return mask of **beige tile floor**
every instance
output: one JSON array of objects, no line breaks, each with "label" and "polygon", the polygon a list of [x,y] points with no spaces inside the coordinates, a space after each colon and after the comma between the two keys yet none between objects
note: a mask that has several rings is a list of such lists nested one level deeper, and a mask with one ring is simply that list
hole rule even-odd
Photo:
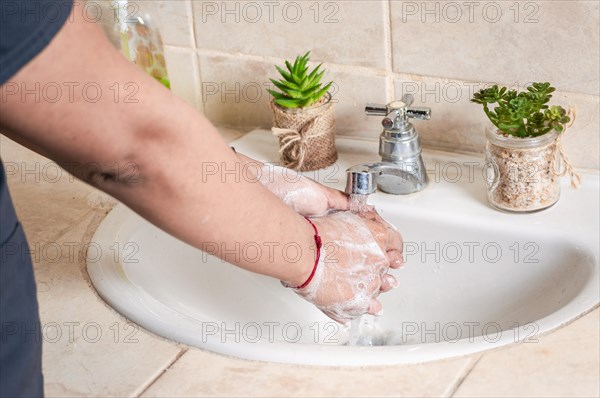
[{"label": "beige tile floor", "polygon": [[[521,344],[481,354],[424,364],[356,369],[308,367],[248,361],[226,357],[164,340],[131,324],[100,300],[88,282],[81,251],[90,245],[91,236],[104,216],[114,203],[112,199],[58,171],[51,162],[21,147],[2,136],[0,140],[0,154],[6,165],[10,190],[31,246],[37,282],[44,339],[43,363],[47,396],[289,396],[438,396],[483,397],[549,396],[600,397],[600,313],[598,309],[556,332],[540,337],[537,343]],[[230,141],[240,136],[239,132],[223,129],[223,136]]]}]

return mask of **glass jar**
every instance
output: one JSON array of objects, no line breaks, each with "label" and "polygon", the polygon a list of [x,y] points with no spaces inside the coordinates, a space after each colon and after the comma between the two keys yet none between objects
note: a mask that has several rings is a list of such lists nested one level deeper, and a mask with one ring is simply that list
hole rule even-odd
[{"label": "glass jar", "polygon": [[522,138],[504,134],[494,126],[487,126],[486,131],[487,143],[486,147],[487,195],[489,202],[493,207],[503,210],[514,212],[531,212],[545,209],[555,204],[560,198],[559,158],[556,154],[557,149],[556,144],[557,132],[553,131],[537,137]]},{"label": "glass jar", "polygon": [[97,17],[107,36],[111,42],[126,58],[140,67],[166,87],[170,89],[170,85],[164,53],[164,48],[158,20],[152,17],[158,13],[151,2],[140,2],[124,0],[88,0],[88,3],[93,3],[100,11],[96,10]]}]

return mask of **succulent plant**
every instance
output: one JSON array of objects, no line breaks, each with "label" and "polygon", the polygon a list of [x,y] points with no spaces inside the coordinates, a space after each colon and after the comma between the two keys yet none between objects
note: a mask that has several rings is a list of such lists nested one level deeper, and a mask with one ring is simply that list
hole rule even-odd
[{"label": "succulent plant", "polygon": [[310,51],[304,55],[296,57],[293,66],[289,61],[285,61],[286,70],[276,65],[276,68],[283,78],[279,80],[269,79],[280,92],[270,89],[266,89],[274,98],[274,102],[278,105],[285,108],[303,108],[308,107],[317,102],[325,95],[334,82],[330,82],[323,87],[321,81],[325,71],[320,71],[322,64],[320,64],[310,72],[307,64],[309,60]]},{"label": "succulent plant", "polygon": [[[554,130],[561,133],[570,119],[565,109],[560,106],[550,106],[546,105],[552,97],[551,93],[556,90],[547,82],[543,83],[539,82],[531,85],[524,91],[519,93],[515,90],[509,90],[505,87],[500,88],[496,85],[476,92],[471,101],[483,105],[484,111],[492,123],[501,131],[507,134],[522,138],[539,136]],[[489,110],[489,104],[498,104],[493,110]]]}]

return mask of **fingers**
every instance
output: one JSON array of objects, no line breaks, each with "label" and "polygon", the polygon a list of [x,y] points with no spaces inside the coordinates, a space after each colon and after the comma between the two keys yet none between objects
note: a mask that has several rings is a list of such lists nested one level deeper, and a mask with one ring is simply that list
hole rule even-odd
[{"label": "fingers", "polygon": [[354,318],[340,317],[334,314],[326,312],[324,312],[329,318],[343,325],[346,325]]},{"label": "fingers", "polygon": [[389,233],[388,232],[386,226],[377,220],[372,219],[363,217],[363,213],[359,214],[359,215],[369,230],[371,234],[374,239],[378,244],[384,253],[388,250]]},{"label": "fingers", "polygon": [[[403,240],[401,235],[394,226],[386,221],[373,209],[373,215],[372,222],[379,224],[383,227],[386,233],[385,244],[383,245],[379,241],[380,246],[384,247],[388,258],[390,268],[398,269],[404,264],[403,251]],[[374,234],[374,238],[378,239],[378,235]]]},{"label": "fingers", "polygon": [[382,305],[376,298],[372,298],[370,302],[368,311],[367,313],[371,315],[375,315],[377,316],[382,315],[383,311]]},{"label": "fingers", "polygon": [[[368,207],[365,212],[359,214],[342,211],[312,220],[318,227],[324,243],[332,242],[338,244],[339,250],[328,254],[333,254],[337,262],[324,262],[320,276],[321,281],[319,290],[308,295],[301,291],[296,292],[314,304],[333,320],[344,324],[363,314],[382,315],[382,304],[377,298],[380,293],[389,291],[399,286],[395,276],[387,274],[390,268],[398,268],[403,265],[402,250],[402,238],[398,232],[378,215],[374,209]],[[328,188],[320,191],[321,195],[326,192],[328,196],[328,203],[339,210],[349,206],[348,197],[341,192]]]},{"label": "fingers", "polygon": [[396,250],[402,253],[403,244],[403,240],[401,235],[395,226],[385,220],[377,213],[377,221],[381,223],[386,229],[388,236],[387,246],[387,250]]},{"label": "fingers", "polygon": [[396,278],[392,275],[387,274],[382,277],[381,285],[381,289],[380,287],[381,292],[386,292],[398,287],[400,285],[399,284]]},{"label": "fingers", "polygon": [[327,190],[327,194],[329,205],[329,210],[345,211],[349,210],[349,199],[348,195],[338,190],[330,189],[325,187]]},{"label": "fingers", "polygon": [[374,222],[378,222],[382,219],[380,217],[373,206],[369,204],[365,204],[358,215],[363,219],[369,221]]},{"label": "fingers", "polygon": [[388,240],[387,251],[389,251],[393,250],[397,251],[401,254],[403,251],[403,241],[402,237],[398,231],[394,229],[389,228],[387,231],[388,233]]},{"label": "fingers", "polygon": [[383,219],[373,207],[369,211],[361,212],[359,215],[369,226],[375,238],[383,241],[379,241],[380,245],[384,247],[386,251],[394,250],[402,252],[403,242],[401,235],[395,227]]},{"label": "fingers", "polygon": [[404,263],[403,255],[401,251],[395,250],[390,250],[386,253],[390,262],[390,268],[396,269],[401,267]]},{"label": "fingers", "polygon": [[346,325],[352,320],[357,318],[366,313],[367,309],[354,307],[352,308],[347,308],[343,310],[338,309],[336,310],[322,309],[322,312],[330,318],[337,322],[341,324]]}]

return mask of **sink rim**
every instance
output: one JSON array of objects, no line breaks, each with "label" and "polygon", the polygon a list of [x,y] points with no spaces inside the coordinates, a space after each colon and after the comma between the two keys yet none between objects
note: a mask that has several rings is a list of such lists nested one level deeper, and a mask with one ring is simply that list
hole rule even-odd
[{"label": "sink rim", "polygon": [[[376,347],[353,347],[340,345],[298,344],[283,342],[250,343],[246,342],[223,344],[219,335],[208,338],[204,341],[199,337],[194,337],[191,333],[198,328],[196,321],[172,309],[126,279],[118,264],[108,260],[108,256],[103,256],[99,262],[88,264],[88,272],[99,295],[118,312],[141,327],[151,322],[152,326],[151,332],[171,340],[222,354],[254,360],[310,365],[339,366],[371,366],[426,362],[446,358],[467,355],[516,343],[514,333],[502,332],[502,337],[497,342],[491,343],[486,341],[484,336],[473,337],[473,343],[464,338],[455,343],[443,342]],[[591,304],[580,298],[594,295],[593,277],[599,277],[597,264],[592,276],[575,299],[550,315],[535,321],[540,330],[533,337],[543,335],[565,326],[598,307],[600,303]],[[123,205],[119,204],[112,210],[94,236],[94,241],[101,244],[104,240],[97,239],[99,235],[112,236],[133,216],[141,222],[139,217]],[[182,322],[185,326],[194,328],[185,333],[179,332],[172,327],[173,322]],[[527,324],[517,328],[520,337],[519,342],[528,336]],[[326,355],[316,357],[307,347],[315,348]],[[268,344],[273,348],[265,352],[264,344]],[[356,353],[360,353],[360,361],[356,360]],[[567,314],[578,313],[574,318]]]},{"label": "sink rim", "polygon": [[[87,270],[95,288],[103,299],[118,312],[142,327],[152,321],[152,332],[172,340],[227,355],[256,360],[311,365],[340,366],[370,366],[425,362],[439,359],[466,355],[515,343],[514,333],[502,333],[501,339],[494,343],[485,342],[485,336],[474,337],[472,342],[461,340],[455,343],[447,342],[425,343],[378,347],[354,347],[334,345],[308,344],[296,344],[285,342],[266,343],[274,348],[265,351],[264,344],[244,342],[228,344],[222,344],[220,336],[203,341],[193,336],[192,330],[197,331],[197,321],[191,321],[127,280],[123,271],[119,269],[120,264],[111,261],[110,256],[103,256],[99,261],[87,264]],[[599,274],[598,249],[589,246],[594,236],[583,245],[595,255],[595,262],[592,274],[580,292],[572,301],[553,313],[535,321],[539,328],[535,338],[567,325],[599,306],[600,286],[597,282]],[[129,222],[142,222],[141,218],[120,203],[107,216],[96,231],[92,239],[96,243],[112,245],[124,226]],[[186,334],[183,329],[172,328],[172,322],[180,322],[182,326],[195,327]],[[517,329],[522,340],[527,335],[526,324]],[[377,195],[374,204],[387,202],[392,199]],[[596,177],[586,174],[587,179]],[[236,143],[241,151],[240,144]]]}]

